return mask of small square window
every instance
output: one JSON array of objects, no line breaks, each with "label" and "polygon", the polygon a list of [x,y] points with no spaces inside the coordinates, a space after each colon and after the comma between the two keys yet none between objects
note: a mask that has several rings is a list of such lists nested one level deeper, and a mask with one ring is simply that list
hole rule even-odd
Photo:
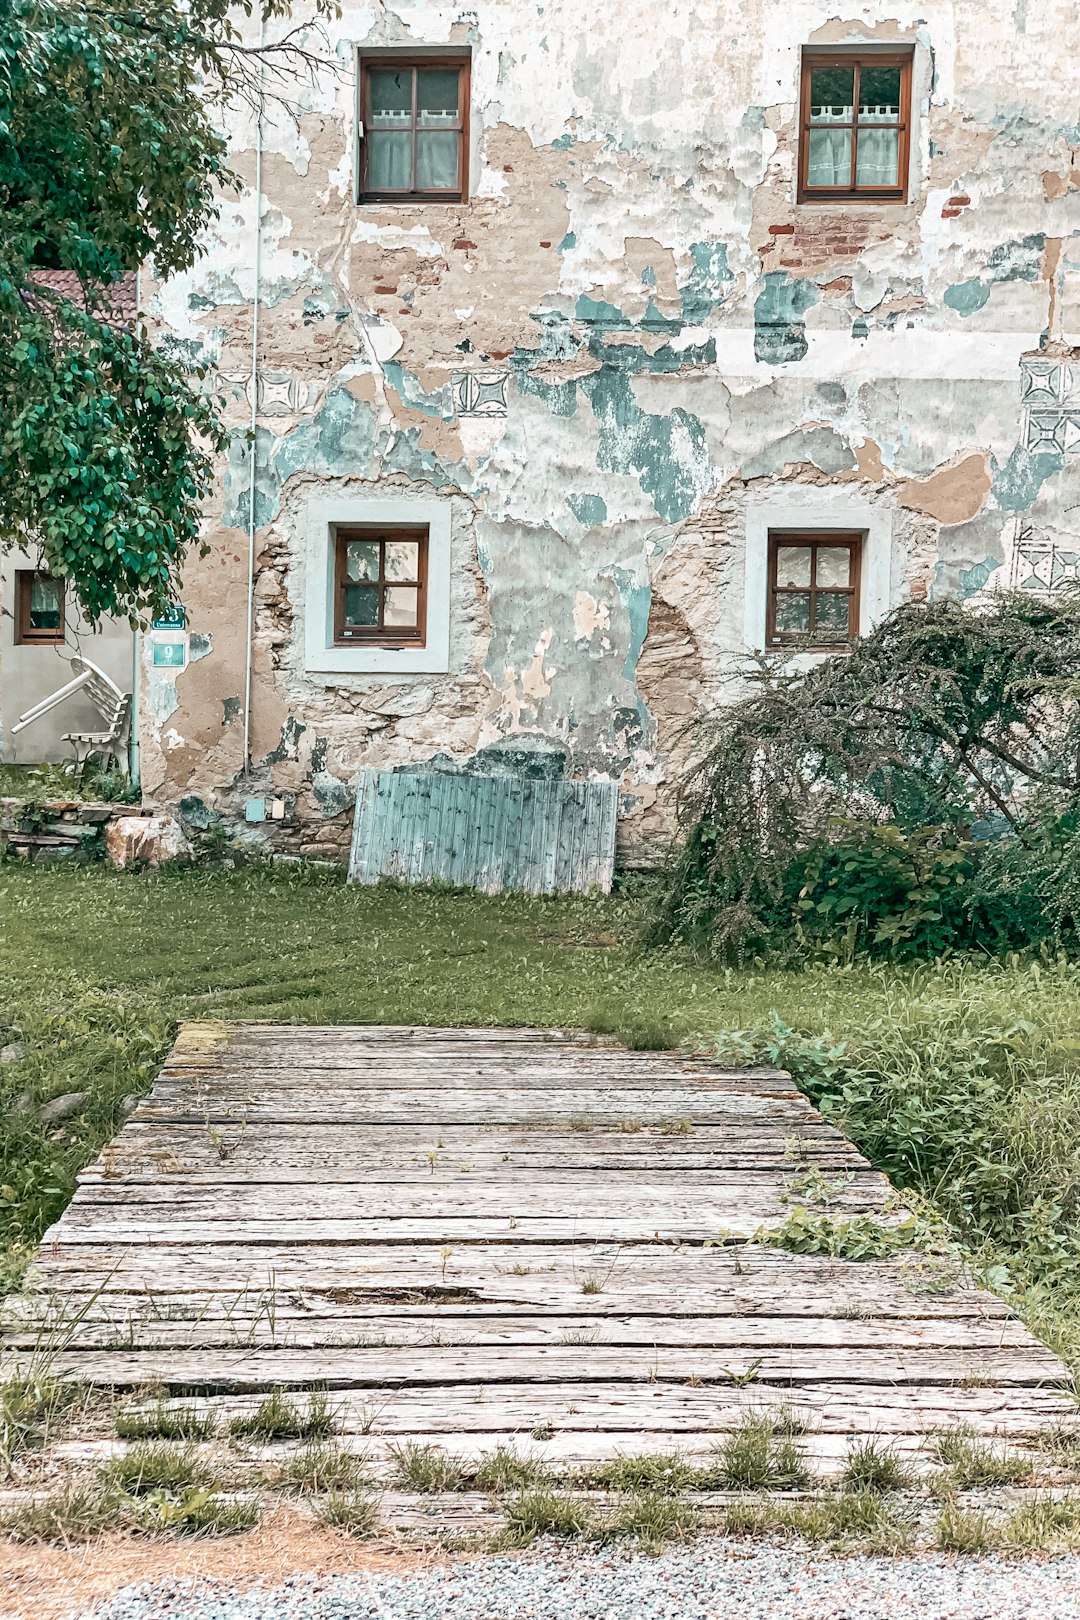
[{"label": "small square window", "polygon": [[800,201],[859,201],[902,202],[906,200],[911,108],[911,52],[859,54],[803,53],[798,193]]},{"label": "small square window", "polygon": [[814,650],[826,650],[846,645],[858,636],[862,536],[847,534],[798,534],[774,531],[769,534],[767,645],[774,647],[792,646]]},{"label": "small square window", "polygon": [[335,597],[334,642],[335,646],[372,645],[389,648],[423,648],[426,643],[428,532],[425,528],[338,528],[335,537]]},{"label": "small square window", "polygon": [[17,570],[15,577],[15,640],[17,645],[62,644],[65,639],[64,579],[36,570]]},{"label": "small square window", "polygon": [[380,201],[463,201],[467,194],[467,155],[469,67],[468,59],[424,54],[406,58],[362,58],[360,65],[360,100],[359,199],[362,203]]}]

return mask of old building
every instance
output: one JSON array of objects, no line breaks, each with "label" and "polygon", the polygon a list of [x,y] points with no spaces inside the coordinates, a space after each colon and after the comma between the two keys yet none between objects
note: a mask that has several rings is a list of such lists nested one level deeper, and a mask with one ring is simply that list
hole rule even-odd
[{"label": "old building", "polygon": [[250,834],[281,849],[334,854],[347,840],[356,769],[433,763],[477,771],[515,769],[618,781],[624,858],[643,858],[665,838],[687,719],[737,690],[746,651],[788,645],[798,657],[826,656],[897,602],[1006,584],[1054,584],[1077,573],[1074,515],[1080,491],[1080,179],[1076,84],[1080,21],[1071,0],[867,0],[857,5],[621,0],[588,13],[564,0],[531,6],[504,0],[462,11],[416,4],[345,5],[316,80],[295,79],[296,120],[269,94],[262,119],[239,112],[230,143],[245,190],[227,198],[198,268],[152,290],[148,308],[162,340],[209,358],[227,400],[234,445],[206,531],[212,553],[186,571],[183,624],[145,638],[141,760],[145,795],[194,819],[268,815]]}]

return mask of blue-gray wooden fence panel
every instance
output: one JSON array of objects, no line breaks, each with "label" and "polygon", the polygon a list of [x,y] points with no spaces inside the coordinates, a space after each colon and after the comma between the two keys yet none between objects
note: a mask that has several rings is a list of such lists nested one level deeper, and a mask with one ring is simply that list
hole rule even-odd
[{"label": "blue-gray wooden fence panel", "polygon": [[351,882],[371,884],[388,877],[412,884],[442,881],[491,893],[507,890],[536,894],[610,889],[613,874],[618,794],[617,783],[604,781],[537,780],[520,776],[474,776],[462,773],[364,770],[359,773],[349,872]]}]

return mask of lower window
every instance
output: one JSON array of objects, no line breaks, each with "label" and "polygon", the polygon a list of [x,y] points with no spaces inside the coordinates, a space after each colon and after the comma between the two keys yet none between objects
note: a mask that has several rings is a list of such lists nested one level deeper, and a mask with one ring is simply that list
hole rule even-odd
[{"label": "lower window", "polygon": [[427,528],[366,527],[338,527],[335,536],[335,599],[334,642],[335,646],[372,645],[387,648],[423,648],[426,643],[428,536]]},{"label": "lower window", "polygon": [[36,570],[17,570],[15,578],[15,644],[59,644],[65,641],[64,580]]},{"label": "lower window", "polygon": [[772,531],[769,536],[767,645],[827,650],[850,643],[858,635],[861,562],[863,540],[861,535],[824,533],[801,534]]}]

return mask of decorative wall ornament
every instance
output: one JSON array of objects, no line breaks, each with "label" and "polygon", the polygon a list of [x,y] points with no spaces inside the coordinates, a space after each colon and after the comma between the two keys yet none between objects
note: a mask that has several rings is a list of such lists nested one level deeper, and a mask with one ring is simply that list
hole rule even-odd
[{"label": "decorative wall ornament", "polygon": [[1080,452],[1080,368],[1060,359],[1033,359],[1021,361],[1021,395],[1024,408],[1024,445],[1030,451],[1068,455]]},{"label": "decorative wall ornament", "polygon": [[1029,523],[1020,523],[1013,542],[1009,586],[1047,595],[1080,582],[1080,548],[1072,538],[1060,538]]},{"label": "decorative wall ornament", "polygon": [[478,370],[466,372],[455,372],[452,377],[452,392],[455,411],[458,416],[505,417],[508,413],[506,391],[510,373],[504,370]]}]

